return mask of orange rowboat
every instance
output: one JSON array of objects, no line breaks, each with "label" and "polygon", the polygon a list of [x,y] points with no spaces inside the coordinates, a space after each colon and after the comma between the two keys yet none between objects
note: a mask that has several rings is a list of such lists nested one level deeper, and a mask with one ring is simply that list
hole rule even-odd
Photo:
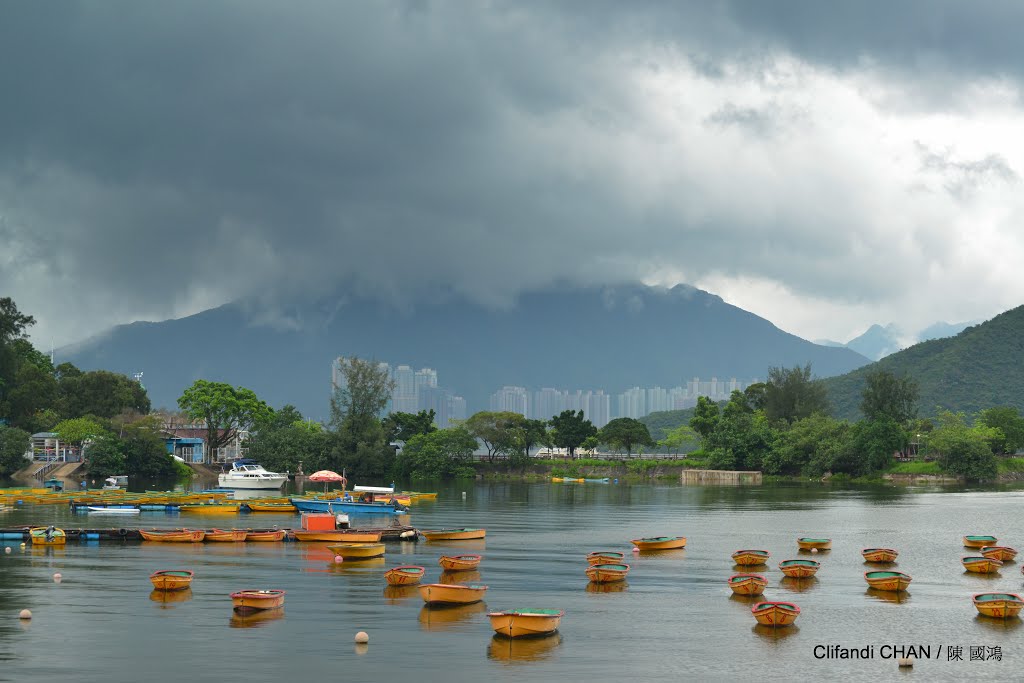
[{"label": "orange rowboat", "polygon": [[965,569],[969,572],[985,574],[989,574],[997,572],[1002,565],[1001,561],[981,556],[971,556],[962,558],[962,563]]},{"label": "orange rowboat", "polygon": [[623,561],[625,556],[624,552],[610,551],[596,551],[588,554],[587,559],[588,564],[592,565],[597,564],[608,564],[619,563]]},{"label": "orange rowboat", "polygon": [[564,614],[564,610],[548,609],[527,609],[525,610],[514,610],[488,613],[487,615],[493,628],[497,634],[511,638],[541,636],[552,633],[557,629]]},{"label": "orange rowboat", "polygon": [[455,584],[434,584],[420,585],[418,591],[426,604],[468,604],[478,602],[482,600],[487,589],[487,585],[471,584],[467,585]]},{"label": "orange rowboat", "polygon": [[285,590],[243,590],[231,594],[234,611],[244,614],[260,610],[275,609],[283,606],[284,602]]},{"label": "orange rowboat", "polygon": [[758,623],[764,625],[775,627],[787,626],[795,622],[800,613],[800,609],[797,605],[787,602],[760,602],[752,606],[751,611]]},{"label": "orange rowboat", "polygon": [[246,529],[234,529],[228,530],[214,529],[211,531],[206,531],[204,538],[205,541],[221,542],[240,542],[246,540],[248,533]]},{"label": "orange rowboat", "polygon": [[385,553],[385,545],[381,543],[344,543],[326,546],[328,550],[341,557],[345,560],[362,560],[382,557]]},{"label": "orange rowboat", "polygon": [[380,541],[381,532],[362,532],[342,530],[326,530],[322,531],[312,530],[292,530],[292,534],[296,541],[317,542],[352,543],[376,543]]},{"label": "orange rowboat", "polygon": [[735,564],[743,566],[754,566],[766,564],[770,556],[769,552],[765,550],[742,549],[737,551],[732,554],[732,558]]},{"label": "orange rowboat", "polygon": [[634,539],[630,542],[632,542],[634,546],[640,550],[657,550],[680,549],[685,548],[687,540],[686,537],[650,537],[646,538]]},{"label": "orange rowboat", "polygon": [[866,562],[879,563],[888,563],[895,562],[898,555],[898,551],[887,548],[866,548],[862,550],[862,556]]},{"label": "orange rowboat", "polygon": [[997,537],[986,535],[969,535],[963,537],[963,543],[964,547],[975,548],[989,547],[997,545]]},{"label": "orange rowboat", "polygon": [[459,529],[448,529],[421,531],[421,534],[429,541],[444,541],[481,539],[486,537],[486,529],[473,529],[461,528]]},{"label": "orange rowboat", "polygon": [[831,539],[823,538],[804,538],[798,538],[797,541],[799,549],[804,550],[809,550],[813,549],[822,550],[831,550]]},{"label": "orange rowboat", "polygon": [[202,530],[179,529],[175,530],[158,530],[154,529],[149,531],[141,530],[139,532],[143,540],[161,542],[203,542],[206,533]]},{"label": "orange rowboat", "polygon": [[897,592],[906,590],[913,579],[909,575],[901,572],[889,571],[870,571],[863,574],[868,585],[875,590]]},{"label": "orange rowboat", "polygon": [[1010,547],[1004,546],[986,546],[981,548],[981,555],[987,558],[1005,562],[1014,560],[1017,554],[1016,550]]},{"label": "orange rowboat", "polygon": [[287,532],[282,529],[278,530],[273,530],[257,531],[247,530],[246,542],[279,542],[284,540]]},{"label": "orange rowboat", "polygon": [[795,578],[806,578],[814,576],[820,567],[820,563],[812,560],[796,559],[783,561],[779,564],[779,568],[785,576]]},{"label": "orange rowboat", "polygon": [[394,586],[401,586],[419,584],[425,572],[425,568],[420,566],[406,565],[408,566],[399,566],[385,572],[385,578],[388,584]]},{"label": "orange rowboat", "polygon": [[155,589],[162,591],[174,591],[187,589],[191,584],[193,577],[193,572],[189,570],[161,570],[153,573],[149,577]]},{"label": "orange rowboat", "polygon": [[767,586],[768,582],[767,578],[763,575],[748,573],[742,573],[731,576],[728,580],[729,586],[734,594],[748,596],[752,596],[761,595]]},{"label": "orange rowboat", "polygon": [[628,564],[597,564],[588,566],[586,570],[586,574],[591,582],[598,583],[608,583],[621,581],[625,580],[630,568]]},{"label": "orange rowboat", "polygon": [[445,571],[464,571],[476,569],[479,565],[482,558],[480,555],[472,554],[463,554],[465,555],[447,556],[442,555],[439,559],[438,563]]},{"label": "orange rowboat", "polygon": [[1024,607],[1024,601],[1018,594],[996,593],[981,593],[973,596],[973,602],[978,612],[984,616],[1003,619],[1016,617]]}]

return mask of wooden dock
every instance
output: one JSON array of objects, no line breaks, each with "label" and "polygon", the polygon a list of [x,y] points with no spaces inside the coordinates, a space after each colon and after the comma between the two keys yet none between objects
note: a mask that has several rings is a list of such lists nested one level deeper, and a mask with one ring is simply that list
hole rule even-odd
[{"label": "wooden dock", "polygon": [[[95,541],[119,542],[142,541],[141,535],[138,528],[66,528],[62,527],[69,542],[76,541],[86,542]],[[352,528],[352,532],[381,532],[381,541],[416,541],[420,538],[418,530],[411,526],[390,526],[371,528]],[[0,541],[21,541],[28,542],[30,538],[29,527],[12,527],[10,528],[0,528]],[[295,540],[291,533],[291,528],[285,528],[286,533],[285,540],[291,542]],[[401,533],[412,531],[416,534],[408,538],[402,538]],[[265,528],[251,530],[254,531],[271,531],[279,529]]]},{"label": "wooden dock", "polygon": [[714,470],[683,470],[681,474],[681,483],[697,485],[762,485],[762,471],[736,471]]}]

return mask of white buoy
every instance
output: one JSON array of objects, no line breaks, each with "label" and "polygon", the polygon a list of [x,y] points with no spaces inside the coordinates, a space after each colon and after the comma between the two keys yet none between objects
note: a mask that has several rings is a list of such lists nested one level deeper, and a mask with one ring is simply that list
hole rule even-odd
[{"label": "white buoy", "polygon": [[813,548],[809,551],[813,554],[818,552],[818,550],[817,548]]},{"label": "white buoy", "polygon": [[639,553],[639,548],[637,547],[633,547],[632,550],[632,552],[637,553]]},{"label": "white buoy", "polygon": [[59,573],[54,573],[53,578],[54,582],[59,583],[62,581],[62,574],[58,572]]},{"label": "white buoy", "polygon": [[22,609],[19,614],[19,619],[24,620],[32,620],[32,614],[29,609]]},{"label": "white buoy", "polygon": [[466,499],[467,495],[468,494],[464,491],[463,490],[461,498]]},{"label": "white buoy", "polygon": [[908,668],[913,667],[914,661],[913,657],[903,657],[898,660],[898,666],[901,668]]},{"label": "white buoy", "polygon": [[5,546],[5,552],[6,554],[10,554],[12,551],[10,546]]},{"label": "white buoy", "polygon": [[367,644],[369,641],[369,637],[367,633],[363,631],[359,631],[355,636],[355,642],[361,644]]},{"label": "white buoy", "polygon": [[26,546],[26,543],[24,542],[23,541],[20,545],[20,546],[23,550]]},{"label": "white buoy", "polygon": [[334,562],[338,564],[339,564],[343,563],[344,559],[341,555],[336,555],[334,558]]},{"label": "white buoy", "polygon": [[402,539],[411,539],[417,537],[417,532],[412,530],[401,532],[400,537]]}]

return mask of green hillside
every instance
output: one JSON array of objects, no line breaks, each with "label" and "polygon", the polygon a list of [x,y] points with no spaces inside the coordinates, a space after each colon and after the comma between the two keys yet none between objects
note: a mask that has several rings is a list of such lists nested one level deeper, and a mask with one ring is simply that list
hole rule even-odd
[{"label": "green hillside", "polygon": [[844,375],[823,380],[828,390],[835,416],[855,420],[861,418],[859,406],[866,375],[873,370],[884,370],[900,376],[907,375],[916,380],[919,386],[919,416],[934,416],[939,408],[973,414],[994,406],[1015,406],[1024,410],[1024,306],[1003,313],[984,323],[966,329],[954,337],[923,342]]}]

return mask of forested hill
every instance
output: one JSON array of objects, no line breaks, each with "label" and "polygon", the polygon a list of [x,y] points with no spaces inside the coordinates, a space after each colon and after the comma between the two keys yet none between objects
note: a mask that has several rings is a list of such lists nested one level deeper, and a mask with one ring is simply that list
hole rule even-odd
[{"label": "forested hill", "polygon": [[883,370],[901,376],[906,375],[916,380],[919,386],[919,414],[923,417],[935,415],[938,408],[974,413],[995,406],[1015,406],[1024,410],[1024,305],[1001,314],[986,322],[966,329],[954,337],[923,342],[844,375],[825,379],[835,416],[859,420],[859,405],[866,375],[873,370]]},{"label": "forested hill", "polygon": [[637,285],[606,288],[554,287],[522,295],[511,309],[491,309],[453,295],[403,310],[347,294],[289,306],[286,324],[268,325],[253,305],[231,304],[177,320],[121,326],[76,347],[59,350],[58,355],[84,369],[103,367],[126,373],[144,372],[144,383],[155,406],[173,406],[183,390],[199,378],[245,386],[276,408],[290,402],[314,420],[327,417],[331,361],[338,356],[355,356],[437,370],[439,385],[465,397],[470,412],[489,409],[489,396],[504,385],[575,390],[599,389],[614,394],[634,387],[677,386],[694,377],[746,380],[765,377],[769,367],[811,364],[817,376],[836,376],[870,361],[852,350],[819,346],[785,332],[768,321],[696,288],[680,286],[668,290]]}]

